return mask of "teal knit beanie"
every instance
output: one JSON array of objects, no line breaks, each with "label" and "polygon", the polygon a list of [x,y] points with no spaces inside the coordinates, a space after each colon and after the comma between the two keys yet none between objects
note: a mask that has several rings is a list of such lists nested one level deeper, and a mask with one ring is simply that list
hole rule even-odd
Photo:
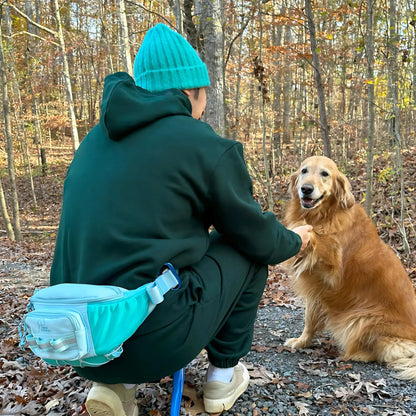
[{"label": "teal knit beanie", "polygon": [[152,92],[165,90],[173,88],[184,89],[198,88],[208,86],[210,83],[207,68],[191,45],[179,34],[169,28],[165,25],[160,23],[148,31],[143,40],[135,59],[134,66],[134,77],[136,85]]}]

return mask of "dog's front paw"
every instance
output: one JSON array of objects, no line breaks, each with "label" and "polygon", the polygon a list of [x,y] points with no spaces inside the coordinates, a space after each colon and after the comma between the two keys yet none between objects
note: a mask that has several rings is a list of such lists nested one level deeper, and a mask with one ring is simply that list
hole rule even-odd
[{"label": "dog's front paw", "polygon": [[311,343],[311,341],[306,339],[302,337],[298,337],[300,338],[290,338],[285,341],[284,345],[291,348],[299,349],[308,347]]}]

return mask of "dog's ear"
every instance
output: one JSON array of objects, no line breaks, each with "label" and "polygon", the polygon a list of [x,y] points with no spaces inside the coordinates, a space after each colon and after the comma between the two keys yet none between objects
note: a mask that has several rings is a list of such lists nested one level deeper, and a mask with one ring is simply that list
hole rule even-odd
[{"label": "dog's ear", "polygon": [[335,186],[335,197],[338,202],[343,209],[349,209],[354,205],[355,201],[354,195],[352,194],[351,185],[349,181],[343,173],[339,172],[336,177],[336,181],[334,182]]},{"label": "dog's ear", "polygon": [[288,188],[291,199],[294,199],[298,198],[297,182],[298,180],[299,175],[299,171],[295,171],[297,172],[292,173],[289,178],[289,188]]}]

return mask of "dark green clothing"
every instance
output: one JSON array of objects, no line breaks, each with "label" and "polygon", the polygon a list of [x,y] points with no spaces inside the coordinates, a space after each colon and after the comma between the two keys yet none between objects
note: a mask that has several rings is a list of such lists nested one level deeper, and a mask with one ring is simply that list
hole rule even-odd
[{"label": "dark green clothing", "polygon": [[[257,273],[247,271],[262,265],[276,264],[296,254],[302,245],[300,237],[282,226],[271,212],[263,212],[252,196],[252,184],[244,162],[241,143],[219,137],[207,124],[192,118],[190,100],[179,90],[151,93],[136,86],[132,78],[123,72],[107,76],[104,88],[101,121],[83,140],[68,171],[64,189],[62,214],[51,273],[51,284],[69,282],[118,285],[130,289],[148,282],[155,277],[164,263],[171,262],[184,275],[188,276],[181,289],[182,299],[174,291],[168,294],[173,306],[177,301],[183,314],[198,327],[198,297],[193,292],[192,279],[198,280],[195,267],[204,261],[211,246],[209,229],[212,225],[228,242],[221,244],[220,257],[217,270],[202,277],[203,283],[200,291],[221,290],[220,276],[223,270],[229,271],[230,267],[225,265],[227,245],[250,265],[244,273],[233,278],[242,280],[239,291],[220,298],[223,304],[212,307],[222,309],[214,326],[220,325],[233,311],[245,292],[244,279]],[[140,331],[124,345],[123,361],[134,360],[134,351],[141,339]],[[143,327],[156,327],[157,311],[150,316]],[[105,368],[117,378],[117,364],[108,364],[96,373]],[[126,365],[122,374],[129,383],[134,375],[126,373],[130,367]],[[151,340],[144,342],[141,347],[152,352]],[[198,349],[186,344],[178,336],[178,341],[184,349]],[[225,353],[233,361],[242,351]],[[172,315],[168,313],[162,320],[166,319],[166,328]],[[220,326],[211,332],[211,337],[221,330]],[[95,370],[85,370],[91,379]],[[225,363],[228,359],[224,356],[217,364]],[[166,337],[172,344],[175,338]],[[192,331],[193,326],[188,325],[187,330]],[[215,356],[221,355],[219,351],[214,351]],[[171,331],[178,331],[174,324]],[[253,298],[259,298],[257,291]],[[175,319],[182,319],[178,314]]]},{"label": "dark green clothing", "polygon": [[177,291],[172,291],[167,294],[165,299],[145,321],[134,336],[123,344],[124,351],[119,358],[102,367],[94,368],[76,368],[79,375],[92,380],[110,383],[137,383],[157,381],[183,367],[191,361],[203,348],[207,349],[210,362],[219,367],[233,367],[251,348],[254,322],[258,306],[267,278],[267,266],[253,263],[227,243],[223,237],[214,232],[208,253],[196,265],[181,270],[182,287]]}]

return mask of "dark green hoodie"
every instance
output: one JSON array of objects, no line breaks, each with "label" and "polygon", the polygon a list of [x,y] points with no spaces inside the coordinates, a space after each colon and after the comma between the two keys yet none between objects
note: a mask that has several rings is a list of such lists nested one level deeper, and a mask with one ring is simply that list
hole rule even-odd
[{"label": "dark green hoodie", "polygon": [[136,86],[132,78],[127,73],[117,73],[106,77],[102,103],[102,114],[99,124],[93,128],[82,142],[69,168],[65,182],[62,213],[51,275],[51,284],[69,282],[116,285],[132,289],[153,279],[163,264],[169,262],[179,269],[196,263],[203,257],[208,247],[210,226],[227,236],[231,244],[254,262],[265,264],[276,264],[296,254],[302,245],[300,237],[282,226],[271,212],[263,213],[258,203],[253,199],[251,182],[243,157],[242,145],[238,142],[220,137],[207,124],[192,118],[190,101],[184,93],[175,89],[159,93],[151,93]]}]

